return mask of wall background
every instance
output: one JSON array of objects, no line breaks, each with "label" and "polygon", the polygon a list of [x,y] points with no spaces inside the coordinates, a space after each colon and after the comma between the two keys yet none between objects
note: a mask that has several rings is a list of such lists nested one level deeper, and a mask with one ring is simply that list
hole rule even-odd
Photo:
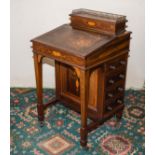
[{"label": "wall background", "polygon": [[[69,22],[68,14],[74,9],[80,8],[84,8],[101,11],[114,13],[119,14],[126,15],[128,20],[128,27],[127,29],[133,32],[132,37],[130,49],[130,55],[127,74],[127,88],[142,88],[144,83],[145,73],[144,69],[145,65],[144,59],[145,55],[145,31],[144,24],[145,26],[144,16],[145,18],[144,10],[144,0],[107,0],[71,0],[63,1],[61,0],[14,0],[10,1],[11,5],[11,59],[10,67],[11,71],[10,84],[11,86],[28,87],[34,87],[35,85],[34,67],[33,64],[31,45],[30,40],[35,37],[60,25]],[[44,87],[55,87],[54,71],[53,62],[46,60],[50,65],[44,64],[43,71],[44,79]]]}]

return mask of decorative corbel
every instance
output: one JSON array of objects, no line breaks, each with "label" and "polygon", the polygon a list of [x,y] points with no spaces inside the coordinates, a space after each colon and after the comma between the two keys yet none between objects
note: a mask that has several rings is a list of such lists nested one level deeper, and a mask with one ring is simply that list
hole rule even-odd
[{"label": "decorative corbel", "polygon": [[38,63],[41,63],[44,56],[43,56],[39,54],[34,53],[33,58],[37,60]]}]

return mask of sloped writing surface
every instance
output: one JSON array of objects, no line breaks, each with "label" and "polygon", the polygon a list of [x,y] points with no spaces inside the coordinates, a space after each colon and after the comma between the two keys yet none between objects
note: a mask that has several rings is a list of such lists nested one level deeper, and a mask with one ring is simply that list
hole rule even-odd
[{"label": "sloped writing surface", "polygon": [[33,41],[42,43],[49,46],[54,47],[58,49],[63,50],[69,53],[75,54],[76,55],[85,56],[92,52],[94,50],[107,43],[113,39],[114,37],[106,35],[102,35],[97,33],[93,33],[75,29],[73,29],[70,25],[66,24],[55,29],[40,36],[32,40]]}]

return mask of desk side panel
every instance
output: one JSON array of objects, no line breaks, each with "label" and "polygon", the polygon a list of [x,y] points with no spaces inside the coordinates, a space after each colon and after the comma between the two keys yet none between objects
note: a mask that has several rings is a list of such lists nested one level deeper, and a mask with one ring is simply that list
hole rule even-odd
[{"label": "desk side panel", "polygon": [[129,33],[125,35],[120,36],[122,37],[117,38],[105,46],[102,47],[95,52],[94,52],[86,58],[86,68],[88,69],[94,67],[107,61],[110,60],[110,59],[118,56],[128,52],[129,51],[130,37],[130,33]]}]

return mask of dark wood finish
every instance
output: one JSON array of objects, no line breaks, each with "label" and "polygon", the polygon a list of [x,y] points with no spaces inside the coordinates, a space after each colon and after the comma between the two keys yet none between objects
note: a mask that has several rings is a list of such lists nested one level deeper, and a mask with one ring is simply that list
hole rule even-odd
[{"label": "dark wood finish", "polygon": [[90,72],[89,70],[85,71],[86,70],[81,70],[80,73],[80,97],[81,113],[81,127],[80,132],[81,138],[80,142],[82,146],[86,146],[87,144],[87,119],[88,111],[87,113],[88,109],[87,111],[88,105],[89,89],[89,82]]},{"label": "dark wood finish", "polygon": [[125,16],[113,14],[102,12],[85,9],[79,9],[75,10],[72,10],[74,11],[70,14],[71,18],[71,23],[72,27],[83,30],[92,31],[105,34],[113,35],[118,34],[124,32],[126,27],[126,23],[127,21]]},{"label": "dark wood finish", "polygon": [[67,56],[74,56],[83,58],[92,53],[98,48],[99,48],[104,45],[105,45],[116,38],[116,36],[111,36],[94,33],[89,32],[85,31],[81,31],[73,28],[68,24],[65,24],[61,26],[40,36],[33,39],[32,40],[33,44],[33,48],[42,53],[45,52],[46,54],[50,54],[51,57],[56,58],[67,58]]},{"label": "dark wood finish", "polygon": [[34,56],[34,58],[35,73],[36,79],[37,93],[38,99],[37,109],[38,113],[38,118],[42,127],[44,119],[44,108],[42,96],[42,58],[43,58],[42,56],[35,53],[34,54],[33,58]]},{"label": "dark wood finish", "polygon": [[58,99],[57,101],[56,97],[53,97],[52,99],[43,105],[44,109],[45,109],[50,106],[57,103]]},{"label": "dark wood finish", "polygon": [[[34,56],[35,71],[38,101],[37,107],[38,111],[38,118],[42,123],[44,119],[44,109],[50,105],[54,104],[59,101],[69,108],[73,109],[81,114],[81,125],[80,134],[81,138],[80,142],[82,146],[87,146],[87,140],[88,132],[90,132],[106,121],[106,120],[115,115],[120,120],[122,116],[124,105],[124,96],[127,62],[129,50],[130,36],[131,32],[124,31],[120,28],[119,34],[111,35],[100,33],[91,32],[91,31],[83,29],[76,29],[73,25],[66,24],[57,28],[31,40]],[[42,60],[44,56],[55,60],[55,68],[56,90],[56,96],[48,103],[44,105],[42,99]],[[107,26],[104,22],[106,17],[105,14],[100,16],[93,14],[90,15],[82,13],[77,19],[84,20],[89,17],[89,18],[99,20]],[[114,18],[113,22],[118,20],[116,15],[112,17],[108,13],[108,18]],[[90,124],[86,123],[89,116],[94,121]],[[75,11],[71,16],[73,17],[77,12]],[[101,30],[105,31],[104,27],[100,27]],[[118,16],[118,18],[123,18],[122,16]],[[115,24],[116,27],[120,25]],[[106,31],[109,31],[107,27]]]},{"label": "dark wood finish", "polygon": [[59,101],[60,97],[60,89],[59,85],[60,79],[60,62],[56,61],[55,62],[55,74],[56,88],[56,99],[58,99]]}]

